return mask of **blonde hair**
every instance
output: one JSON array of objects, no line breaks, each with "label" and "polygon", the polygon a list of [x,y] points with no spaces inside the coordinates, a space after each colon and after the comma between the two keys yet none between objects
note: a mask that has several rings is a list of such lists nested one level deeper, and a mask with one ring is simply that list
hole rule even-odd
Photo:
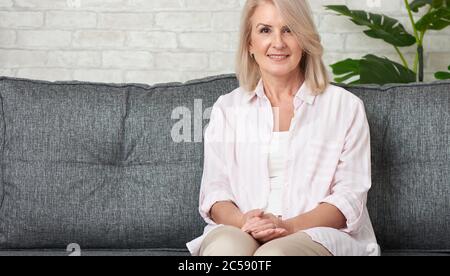
[{"label": "blonde hair", "polygon": [[311,10],[306,0],[247,0],[242,14],[240,26],[239,45],[238,51],[236,57],[236,74],[241,87],[249,91],[253,91],[256,87],[258,82],[261,77],[258,65],[249,52],[252,28],[251,19],[254,14],[256,9],[261,3],[266,2],[272,3],[280,12],[284,20],[291,31],[296,37],[303,51],[303,56],[299,66],[304,76],[306,85],[310,88],[315,95],[322,94],[330,82],[329,77],[322,59],[323,53],[323,49],[317,29],[312,18]]}]

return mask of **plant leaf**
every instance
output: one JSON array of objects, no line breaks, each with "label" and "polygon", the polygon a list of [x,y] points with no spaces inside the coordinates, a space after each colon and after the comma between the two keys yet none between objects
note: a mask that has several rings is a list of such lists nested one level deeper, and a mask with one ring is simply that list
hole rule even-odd
[{"label": "plant leaf", "polygon": [[342,83],[358,75],[360,79],[354,80],[348,84],[376,84],[399,83],[408,83],[416,81],[416,74],[402,65],[385,58],[378,57],[374,55],[367,55],[360,59],[348,59],[340,61],[334,64],[330,65],[335,76],[335,82]]},{"label": "plant leaf", "polygon": [[416,75],[414,72],[400,64],[390,60],[384,57],[383,58],[372,55],[367,55],[361,60],[360,67],[360,71],[361,83],[379,84],[396,83],[410,83],[416,81]]},{"label": "plant leaf", "polygon": [[409,4],[410,7],[413,12],[418,12],[420,8],[421,8],[426,5],[430,4],[431,5],[433,1],[434,0],[415,0]]},{"label": "plant leaf", "polygon": [[331,66],[333,70],[333,74],[334,73],[339,75],[348,73],[350,71],[356,72],[357,70],[359,73],[359,60],[351,59],[347,59],[336,63],[332,65]]},{"label": "plant leaf", "polygon": [[[356,73],[350,73],[342,77],[336,77],[334,80],[338,83],[343,83],[348,80],[352,78],[352,77],[359,76],[359,73],[354,72]],[[359,80],[360,79],[356,80],[359,84]]]},{"label": "plant leaf", "polygon": [[416,28],[420,31],[424,32],[423,31],[431,29],[432,30],[441,30],[445,28],[450,25],[450,7],[441,7],[425,15],[417,22],[416,23]]},{"label": "plant leaf", "polygon": [[400,22],[393,18],[380,14],[368,13],[361,10],[350,10],[344,5],[328,5],[326,8],[334,11],[341,15],[343,15],[351,18],[351,21],[358,25],[367,27],[370,29],[363,32],[370,37],[377,39],[381,39],[390,44],[399,47],[403,47],[410,46],[416,43],[415,37],[408,33]]},{"label": "plant leaf", "polygon": [[[446,72],[440,71],[442,72],[439,72],[435,73],[435,78],[438,79],[443,80],[450,79],[450,72]],[[449,65],[448,70],[450,71],[450,67]]]},{"label": "plant leaf", "polygon": [[441,7],[443,6],[450,7],[450,0],[415,0],[409,4],[412,11],[414,12],[418,12],[420,8],[424,7],[422,6],[430,5],[434,8],[436,9]]},{"label": "plant leaf", "polygon": [[435,78],[439,80],[445,80],[450,79],[450,72],[438,72],[435,74]]},{"label": "plant leaf", "polygon": [[431,2],[432,7],[436,9],[441,7],[444,6],[449,6],[450,2],[450,0],[432,0],[432,4]]},{"label": "plant leaf", "polygon": [[338,83],[342,83],[347,80],[355,76],[359,76],[360,74],[360,60],[350,59],[345,59],[347,60],[340,61],[334,64],[330,65],[331,68],[333,73],[336,77],[334,80]]}]

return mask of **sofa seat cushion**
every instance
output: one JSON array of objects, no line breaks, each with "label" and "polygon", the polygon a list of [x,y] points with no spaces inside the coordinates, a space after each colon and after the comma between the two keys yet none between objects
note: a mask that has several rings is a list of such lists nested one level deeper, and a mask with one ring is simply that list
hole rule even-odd
[{"label": "sofa seat cushion", "polygon": [[[100,250],[90,249],[85,250],[81,249],[81,256],[191,256],[187,250],[171,249],[121,249],[123,250],[115,249]],[[71,253],[63,249],[41,249],[37,250],[0,250],[0,256],[69,256]]]}]

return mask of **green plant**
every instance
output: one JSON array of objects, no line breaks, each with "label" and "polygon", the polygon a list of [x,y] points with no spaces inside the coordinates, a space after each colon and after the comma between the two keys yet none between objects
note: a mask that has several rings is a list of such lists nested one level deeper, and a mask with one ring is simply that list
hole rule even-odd
[{"label": "green plant", "polygon": [[450,65],[448,68],[449,72],[442,72],[444,71],[438,72],[436,73],[435,76],[436,79],[443,80],[450,79]]},{"label": "green plant", "polygon": [[[408,0],[404,0],[405,4],[414,33],[410,34],[399,21],[393,18],[380,14],[369,13],[361,10],[350,10],[346,5],[329,5],[325,8],[334,11],[341,15],[349,17],[352,22],[358,25],[368,27],[364,32],[367,36],[376,39],[380,39],[393,46],[403,64],[397,63],[384,57],[379,57],[370,54],[365,56],[360,59],[347,59],[331,65],[336,82],[343,82],[348,81],[352,84],[359,83],[371,83],[382,84],[395,82],[397,83],[422,82],[424,78],[424,50],[423,45],[425,34],[430,30],[441,30],[450,25],[450,0],[415,0],[409,3]],[[416,45],[417,52],[414,59],[413,66],[409,65],[400,48],[412,46]],[[421,8],[427,8],[427,12],[416,22],[413,16],[413,12],[418,13]]]}]

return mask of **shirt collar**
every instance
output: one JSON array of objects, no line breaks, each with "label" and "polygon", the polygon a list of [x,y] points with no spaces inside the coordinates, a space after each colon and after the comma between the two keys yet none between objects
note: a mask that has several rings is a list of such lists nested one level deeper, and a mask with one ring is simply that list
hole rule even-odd
[{"label": "shirt collar", "polygon": [[[299,99],[311,105],[313,105],[315,101],[316,96],[313,95],[308,88],[308,87],[304,81],[303,83],[295,95],[295,99],[297,100]],[[247,92],[246,98],[246,102],[250,102],[253,98],[257,97],[261,99],[262,99],[266,96],[264,91],[264,87],[262,79],[260,79],[254,91],[252,92]]]}]

